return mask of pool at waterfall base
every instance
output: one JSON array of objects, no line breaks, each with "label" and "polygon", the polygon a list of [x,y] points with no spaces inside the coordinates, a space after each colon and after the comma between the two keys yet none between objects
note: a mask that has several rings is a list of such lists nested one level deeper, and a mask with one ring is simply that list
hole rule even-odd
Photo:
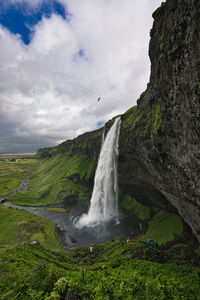
[{"label": "pool at waterfall base", "polygon": [[119,213],[119,221],[117,224],[115,221],[111,220],[105,223],[101,223],[93,227],[89,227],[85,226],[81,228],[77,228],[74,221],[81,215],[87,212],[89,207],[89,201],[75,206],[70,209],[68,208],[67,212],[61,212],[63,213],[48,210],[49,207],[32,207],[15,205],[5,201],[2,205],[13,208],[22,209],[26,210],[36,215],[50,220],[56,224],[59,231],[61,235],[61,244],[64,248],[69,249],[73,249],[79,246],[82,246],[86,247],[92,245],[101,243],[107,240],[111,240],[117,237],[121,237],[126,238],[129,236],[133,238],[139,235],[141,231],[140,224],[137,220],[130,216],[128,216],[122,213]]}]

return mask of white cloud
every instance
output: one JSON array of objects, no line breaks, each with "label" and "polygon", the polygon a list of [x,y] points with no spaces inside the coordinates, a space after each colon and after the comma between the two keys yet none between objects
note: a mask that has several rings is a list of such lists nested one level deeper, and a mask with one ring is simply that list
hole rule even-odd
[{"label": "white cloud", "polygon": [[[43,19],[35,28],[35,33],[30,45],[25,46],[18,36],[13,35],[0,26],[0,92],[1,114],[8,127],[12,136],[22,137],[28,136],[51,139],[52,143],[74,137],[83,132],[95,129],[99,121],[105,121],[117,114],[123,112],[135,104],[138,97],[145,88],[148,81],[150,65],[148,55],[149,32],[152,24],[151,14],[156,7],[160,5],[160,0],[155,1],[119,0],[61,0],[72,15],[70,23],[55,14],[49,19]],[[101,96],[101,101],[97,102],[98,96]],[[26,2],[36,2],[30,0]]]}]

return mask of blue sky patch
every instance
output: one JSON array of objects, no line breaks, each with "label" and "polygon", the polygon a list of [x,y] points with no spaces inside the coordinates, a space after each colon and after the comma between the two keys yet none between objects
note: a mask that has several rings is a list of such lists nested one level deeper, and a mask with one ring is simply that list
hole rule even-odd
[{"label": "blue sky patch", "polygon": [[1,24],[14,34],[19,34],[24,43],[27,45],[30,43],[34,33],[34,26],[43,19],[42,17],[50,18],[52,14],[56,14],[69,21],[71,16],[71,15],[67,13],[64,6],[58,1],[54,0],[44,0],[41,4],[36,7],[33,7],[28,4],[24,2],[16,3],[10,3],[6,1],[0,1],[0,24]]},{"label": "blue sky patch", "polygon": [[101,121],[100,120],[97,124],[97,128],[101,128],[100,127],[104,126],[105,122]]}]

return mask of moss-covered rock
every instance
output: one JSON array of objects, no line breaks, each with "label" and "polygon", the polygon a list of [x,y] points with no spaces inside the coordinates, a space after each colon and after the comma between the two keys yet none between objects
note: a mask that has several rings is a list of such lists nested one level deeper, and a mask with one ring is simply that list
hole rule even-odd
[{"label": "moss-covered rock", "polygon": [[122,202],[121,201],[121,206],[129,212],[134,216],[135,216],[140,220],[145,221],[143,220],[148,220],[150,216],[150,208],[147,206],[143,205],[137,201],[129,195],[125,195],[125,196]]},{"label": "moss-covered rock", "polygon": [[155,241],[159,244],[174,240],[176,236],[181,236],[183,232],[183,222],[181,218],[181,217],[176,214],[170,213],[163,210],[159,212],[158,212],[149,223],[148,229],[144,237],[144,240],[147,240],[148,237]]}]

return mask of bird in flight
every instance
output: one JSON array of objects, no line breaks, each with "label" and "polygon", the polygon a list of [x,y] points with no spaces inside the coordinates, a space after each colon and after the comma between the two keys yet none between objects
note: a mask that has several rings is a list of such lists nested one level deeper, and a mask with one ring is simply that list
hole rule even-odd
[{"label": "bird in flight", "polygon": [[97,101],[99,102],[101,98],[100,96]]}]

